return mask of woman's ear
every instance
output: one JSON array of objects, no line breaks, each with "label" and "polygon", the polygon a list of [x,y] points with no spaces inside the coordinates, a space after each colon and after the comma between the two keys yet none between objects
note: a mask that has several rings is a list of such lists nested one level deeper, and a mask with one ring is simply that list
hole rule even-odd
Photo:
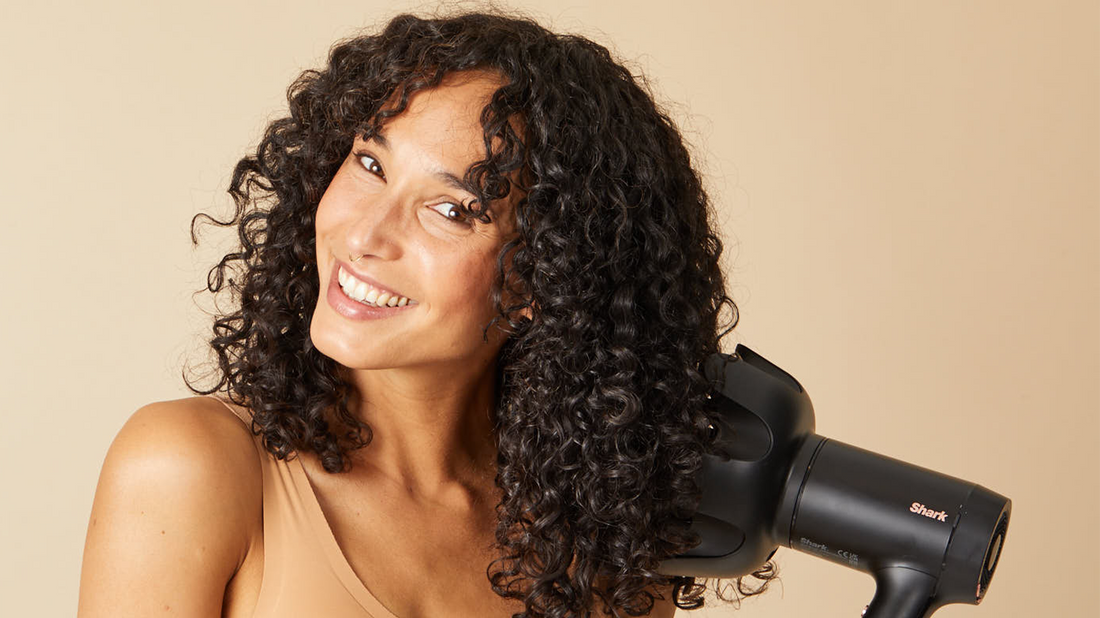
[{"label": "woman's ear", "polygon": [[499,306],[501,310],[506,312],[508,321],[519,321],[523,318],[529,320],[533,320],[535,302],[528,297],[521,297],[506,290]]},{"label": "woman's ear", "polygon": [[510,313],[509,319],[516,320],[520,320],[521,318],[525,318],[531,322],[533,319],[533,310],[531,305],[526,305],[519,309]]}]

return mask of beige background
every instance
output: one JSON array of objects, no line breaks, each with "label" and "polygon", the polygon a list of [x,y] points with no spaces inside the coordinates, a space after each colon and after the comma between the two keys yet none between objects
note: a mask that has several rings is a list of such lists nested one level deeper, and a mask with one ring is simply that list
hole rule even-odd
[{"label": "beige background", "polygon": [[[610,2],[518,2],[546,24],[599,39],[647,74],[694,146],[722,216],[731,284],[743,321],[726,344],[746,343],[797,377],[812,395],[821,434],[969,480],[1013,498],[1015,511],[1001,565],[982,606],[949,606],[937,617],[1097,616],[1100,408],[1100,126],[1100,12],[1095,2],[946,1],[726,2],[631,0]],[[212,234],[193,252],[186,229],[194,212],[225,209],[231,165],[254,146],[265,123],[283,112],[285,88],[302,69],[318,66],[332,42],[413,4],[367,0],[315,3],[107,2],[54,4],[5,1],[0,21],[3,220],[3,394],[0,616],[61,616],[74,614],[83,540],[99,466],[111,440],[129,414],[144,403],[187,395],[179,377],[182,360],[201,352],[209,324],[192,299],[226,235]],[[744,616],[856,616],[874,592],[870,577],[784,548],[778,555],[783,584],[741,605]]]}]

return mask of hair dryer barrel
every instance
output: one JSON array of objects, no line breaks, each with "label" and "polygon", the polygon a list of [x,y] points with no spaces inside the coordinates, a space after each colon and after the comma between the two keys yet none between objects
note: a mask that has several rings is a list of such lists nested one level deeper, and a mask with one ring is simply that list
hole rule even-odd
[{"label": "hair dryer barrel", "polygon": [[792,376],[740,343],[733,355],[715,354],[708,359],[704,370],[715,386],[709,403],[715,447],[705,455],[696,479],[703,492],[691,525],[701,542],[686,552],[662,562],[658,570],[663,574],[702,577],[736,577],[754,572],[783,545],[873,574],[877,591],[865,614],[865,618],[925,618],[947,603],[977,603],[983,598],[997,563],[1006,532],[1011,506],[1009,499],[974,484],[815,434],[814,412],[808,394]]},{"label": "hair dryer barrel", "polygon": [[815,434],[804,442],[795,460],[776,519],[775,537],[791,547],[874,575],[877,591],[865,617],[924,618],[946,603],[980,603],[995,568],[1008,523],[1011,503],[1008,499],[972,483]]}]

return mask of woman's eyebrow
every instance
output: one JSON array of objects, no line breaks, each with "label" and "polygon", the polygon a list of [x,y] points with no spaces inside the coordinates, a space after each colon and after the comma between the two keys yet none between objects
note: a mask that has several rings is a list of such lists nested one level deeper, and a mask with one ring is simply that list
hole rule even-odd
[{"label": "woman's eyebrow", "polygon": [[390,150],[390,144],[383,134],[382,135],[381,129],[378,129],[369,136],[365,141],[373,141],[386,150]]},{"label": "woman's eyebrow", "polygon": [[432,175],[439,179],[449,186],[456,189],[475,195],[478,193],[470,187],[464,180],[453,174],[445,170],[435,170]]}]

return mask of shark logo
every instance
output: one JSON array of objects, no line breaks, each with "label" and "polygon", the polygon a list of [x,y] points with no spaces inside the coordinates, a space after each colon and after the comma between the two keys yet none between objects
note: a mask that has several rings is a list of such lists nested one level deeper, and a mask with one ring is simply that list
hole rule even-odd
[{"label": "shark logo", "polygon": [[913,502],[909,510],[912,512],[940,521],[946,522],[946,511],[933,511],[927,508],[922,504],[918,502]]}]

